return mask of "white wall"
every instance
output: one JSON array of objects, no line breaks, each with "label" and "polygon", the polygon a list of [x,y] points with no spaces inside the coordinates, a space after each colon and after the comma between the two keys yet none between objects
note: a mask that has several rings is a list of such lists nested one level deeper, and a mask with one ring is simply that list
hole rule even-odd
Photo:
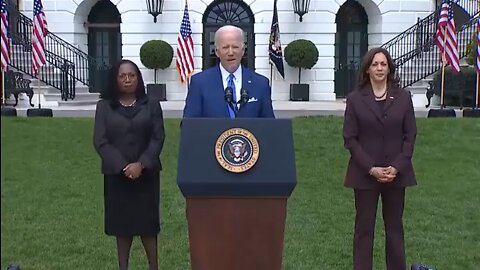
[{"label": "white wall", "polygon": [[[334,100],[334,39],[336,30],[335,19],[337,11],[347,0],[312,0],[309,12],[303,16],[303,22],[299,23],[298,16],[294,14],[291,0],[278,0],[279,25],[283,50],[290,41],[301,38],[313,40],[319,50],[319,60],[312,70],[302,70],[302,83],[310,83],[310,100]],[[184,1],[168,0],[164,3],[163,13],[157,17],[158,22],[153,24],[153,17],[147,13],[145,1],[131,0],[113,0],[121,15],[122,49],[124,57],[132,60],[141,66],[146,83],[153,82],[153,71],[144,69],[139,60],[139,48],[148,39],[162,39],[168,42],[176,49],[176,41],[183,13]],[[364,7],[369,18],[369,47],[379,46],[417,22],[418,17],[423,18],[432,12],[432,0],[358,0]],[[87,29],[83,23],[87,21],[88,13],[97,0],[47,0],[43,2],[49,26],[49,30],[87,52]],[[245,0],[252,10],[255,17],[255,66],[258,73],[270,78],[270,67],[268,59],[268,44],[273,8],[273,0]],[[189,0],[189,13],[193,31],[195,72],[201,71],[202,59],[202,17],[206,7],[214,0]],[[159,79],[167,84],[168,92],[166,97],[170,100],[181,100],[185,98],[187,88],[179,83],[174,59],[169,70],[159,72]],[[273,98],[279,100],[288,100],[289,84],[298,81],[298,70],[290,67],[285,63],[285,81],[274,71],[273,82]],[[26,15],[31,17],[33,1],[24,1],[23,8]]]}]

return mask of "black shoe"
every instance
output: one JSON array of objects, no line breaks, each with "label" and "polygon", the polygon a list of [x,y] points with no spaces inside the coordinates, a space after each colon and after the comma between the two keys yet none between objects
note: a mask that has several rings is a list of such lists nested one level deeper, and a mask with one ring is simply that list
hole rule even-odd
[{"label": "black shoe", "polygon": [[9,265],[6,270],[21,270],[20,266],[18,264],[14,263],[13,263]]},{"label": "black shoe", "polygon": [[414,263],[413,265],[412,263],[411,270],[436,270],[434,269],[429,267],[423,264],[419,263]]}]

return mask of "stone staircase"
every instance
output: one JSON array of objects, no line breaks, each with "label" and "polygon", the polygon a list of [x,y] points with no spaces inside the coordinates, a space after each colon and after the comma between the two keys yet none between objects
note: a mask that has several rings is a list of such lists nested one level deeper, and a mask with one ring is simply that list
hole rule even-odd
[{"label": "stone staircase", "polygon": [[[22,72],[24,74],[24,78],[31,80],[30,86],[34,89],[34,95],[33,102],[37,107],[38,103],[38,99],[40,98],[40,103],[44,106],[56,107],[67,106],[83,106],[94,105],[98,102],[99,98],[99,93],[90,93],[88,87],[82,83],[78,82],[75,87],[75,98],[72,100],[70,99],[67,101],[62,100],[60,90],[48,85],[34,77],[32,77],[28,74],[14,68],[10,67],[13,70]],[[53,72],[54,76],[60,78],[61,73],[55,69]],[[43,71],[47,70],[51,68],[54,69],[53,67],[46,66],[42,67]],[[20,101],[28,99],[22,95],[20,97]],[[40,94],[40,97],[37,95]]]},{"label": "stone staircase", "polygon": [[77,83],[75,90],[75,99],[66,101],[61,100],[61,95],[59,90],[52,87],[46,87],[47,91],[43,94],[45,101],[50,102],[56,102],[59,107],[66,106],[79,106],[94,105],[98,102],[99,98],[99,93],[90,93],[88,86],[82,85],[84,84]]},{"label": "stone staircase", "polygon": [[[22,45],[18,45],[12,44],[12,57],[14,66],[10,66],[9,68],[15,71],[23,72],[23,77],[32,81],[30,85],[33,89],[35,94],[33,101],[36,106],[38,103],[38,94],[40,94],[40,101],[42,105],[55,107],[58,106],[79,106],[92,105],[96,104],[99,99],[99,93],[90,93],[88,87],[82,83],[77,81],[75,87],[75,96],[74,100],[62,101],[60,90],[48,85],[29,74],[31,70],[32,62],[30,55],[31,51],[25,51]],[[54,84],[60,85],[62,73],[61,70],[47,62],[40,70],[40,76],[47,79]],[[21,96],[21,100],[27,99],[21,95]]]},{"label": "stone staircase", "polygon": [[[405,89],[410,91],[412,95],[412,100],[415,108],[416,107],[424,107],[428,102],[426,96],[427,89],[429,88],[429,82],[431,82],[434,78],[435,73],[415,83],[411,86],[405,88]],[[431,100],[431,105],[434,106],[440,106],[440,96],[434,95]],[[460,66],[461,68],[469,65],[462,58],[460,61]]]},{"label": "stone staircase", "polygon": [[[77,107],[94,106],[98,102],[99,98],[99,93],[90,93],[87,86],[80,86],[76,87],[76,95],[74,100],[70,100],[66,101],[61,100],[61,95],[59,90],[50,86],[42,85],[42,82],[39,87],[36,79],[32,79],[31,85],[34,91],[34,96],[32,102],[37,108],[40,98],[40,103],[42,107],[56,108],[57,107]],[[29,108],[28,102],[28,98],[22,93],[19,97],[19,101],[18,108]],[[11,97],[7,98],[7,103],[9,104],[15,101],[12,95]]]},{"label": "stone staircase", "polygon": [[[412,100],[415,107],[424,107],[428,102],[426,96],[427,89],[429,88],[429,84],[434,78],[435,74],[441,70],[440,68],[432,73],[432,74],[410,86],[405,88],[410,91],[412,95]],[[403,75],[409,76],[409,74],[414,74],[422,70],[434,70],[428,63],[430,62],[424,59],[435,59],[438,52],[435,50],[431,50],[430,52],[426,52],[422,54],[422,58],[417,58],[410,61],[403,66],[399,68],[398,72]],[[440,98],[441,97],[434,95],[431,101],[431,105],[436,106],[440,106]],[[465,58],[460,58],[460,67],[469,66],[466,62]]]}]

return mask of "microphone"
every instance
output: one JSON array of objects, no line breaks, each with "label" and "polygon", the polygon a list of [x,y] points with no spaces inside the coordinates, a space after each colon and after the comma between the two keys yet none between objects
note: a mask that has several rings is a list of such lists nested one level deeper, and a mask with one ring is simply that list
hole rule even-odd
[{"label": "microphone", "polygon": [[231,87],[227,87],[225,90],[225,101],[230,104],[231,103],[233,102],[233,89]]},{"label": "microphone", "polygon": [[243,104],[247,103],[248,99],[248,93],[246,89],[242,88],[241,87],[240,94],[240,103]]},{"label": "microphone", "polygon": [[238,105],[238,110],[242,109],[245,104],[247,103],[248,99],[248,93],[246,89],[245,88],[241,88],[240,93],[240,97],[237,103]]},{"label": "microphone", "polygon": [[226,87],[225,90],[225,100],[230,108],[231,108],[235,115],[236,116],[237,111],[233,99],[233,89],[230,87]]}]

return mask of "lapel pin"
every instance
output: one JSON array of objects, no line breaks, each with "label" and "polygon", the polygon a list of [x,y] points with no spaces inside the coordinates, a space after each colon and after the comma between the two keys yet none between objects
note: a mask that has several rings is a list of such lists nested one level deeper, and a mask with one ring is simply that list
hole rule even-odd
[{"label": "lapel pin", "polygon": [[251,81],[249,80],[246,82],[251,83]]},{"label": "lapel pin", "polygon": [[390,99],[394,99],[394,97],[392,96],[390,96]]}]

